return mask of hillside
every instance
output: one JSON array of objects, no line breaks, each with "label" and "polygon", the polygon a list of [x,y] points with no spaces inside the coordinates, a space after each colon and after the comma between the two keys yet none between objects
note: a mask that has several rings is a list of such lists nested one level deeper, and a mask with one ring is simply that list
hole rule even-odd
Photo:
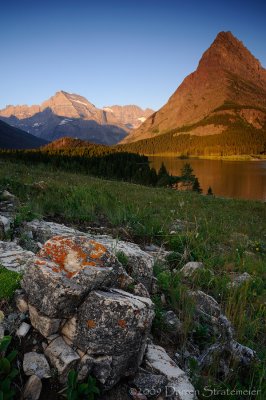
[{"label": "hillside", "polygon": [[[156,138],[166,133],[173,132],[177,135],[189,134],[195,136],[217,135],[213,142],[220,141],[219,135],[235,133],[236,127],[240,128],[245,127],[260,140],[260,133],[264,135],[266,128],[266,71],[260,63],[238,39],[233,36],[231,32],[220,32],[208,50],[203,54],[196,71],[189,75],[182,83],[164,106],[147,119],[142,125],[127,136],[121,143],[129,143],[150,138]],[[167,146],[164,141],[169,137],[165,136],[160,142]],[[246,145],[243,137],[242,144]]]},{"label": "hillside", "polygon": [[151,110],[143,110],[136,106],[113,106],[102,109],[98,108],[82,96],[75,94],[68,93],[64,91],[59,91],[49,99],[45,101],[40,105],[26,106],[14,106],[10,105],[0,111],[0,118],[11,125],[17,127],[45,140],[52,141],[65,136],[77,137],[83,140],[89,140],[94,143],[111,144],[117,143],[127,135],[131,128],[139,126],[153,111]]},{"label": "hillside", "polygon": [[46,144],[47,142],[28,133],[20,129],[15,128],[0,120],[0,149],[25,149],[36,148]]}]

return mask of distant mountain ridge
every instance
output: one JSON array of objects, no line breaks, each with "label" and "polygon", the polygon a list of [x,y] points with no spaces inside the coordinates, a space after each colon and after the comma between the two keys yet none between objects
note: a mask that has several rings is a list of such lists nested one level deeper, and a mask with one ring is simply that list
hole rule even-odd
[{"label": "distant mountain ridge", "polygon": [[[256,130],[264,130],[266,126],[266,71],[259,62],[242,43],[230,32],[220,32],[208,50],[204,52],[196,71],[187,76],[168,101],[161,109],[154,113],[139,127],[122,140],[123,144],[157,137],[173,130],[177,136],[186,133],[193,135],[202,136],[220,134],[229,130],[232,124],[241,123],[248,125]],[[218,122],[223,119],[222,123]]]},{"label": "distant mountain ridge", "polygon": [[0,149],[31,149],[39,147],[48,144],[45,140],[38,138],[32,135],[17,128],[11,126],[4,122],[0,120]]},{"label": "distant mountain ridge", "polygon": [[131,129],[139,126],[153,111],[148,109],[144,110],[136,106],[112,106],[99,109],[84,97],[79,95],[68,93],[64,91],[60,91],[40,105],[26,106],[27,105],[15,106],[10,105],[0,111],[0,118],[11,125],[17,127],[45,140],[52,141],[65,136],[76,137],[81,139],[103,144],[115,144],[125,137]]}]

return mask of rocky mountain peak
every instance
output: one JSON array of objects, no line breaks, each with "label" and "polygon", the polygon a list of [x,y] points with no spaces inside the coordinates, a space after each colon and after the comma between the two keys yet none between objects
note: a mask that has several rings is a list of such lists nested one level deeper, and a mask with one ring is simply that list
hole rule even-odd
[{"label": "rocky mountain peak", "polygon": [[206,69],[222,69],[235,74],[241,75],[247,79],[254,80],[254,79],[262,86],[266,85],[266,70],[262,67],[260,63],[245,46],[242,42],[235,37],[230,31],[226,32],[221,31],[216,37],[212,44],[204,53],[199,63],[198,70]]}]

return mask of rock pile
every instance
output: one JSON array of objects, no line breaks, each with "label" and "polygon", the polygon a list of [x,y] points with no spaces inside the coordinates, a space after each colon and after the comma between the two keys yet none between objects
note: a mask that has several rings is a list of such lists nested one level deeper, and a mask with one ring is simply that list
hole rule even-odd
[{"label": "rock pile", "polygon": [[80,372],[80,379],[93,372],[105,389],[112,387],[122,376],[126,376],[136,372],[143,359],[147,339],[154,315],[152,301],[147,297],[141,297],[123,290],[132,280],[112,253],[100,243],[82,236],[56,236],[46,242],[42,249],[27,267],[23,279],[22,285],[28,298],[31,324],[45,337],[51,342],[44,352],[51,364],[58,370],[61,381],[66,381],[67,375],[71,368],[77,368]]}]

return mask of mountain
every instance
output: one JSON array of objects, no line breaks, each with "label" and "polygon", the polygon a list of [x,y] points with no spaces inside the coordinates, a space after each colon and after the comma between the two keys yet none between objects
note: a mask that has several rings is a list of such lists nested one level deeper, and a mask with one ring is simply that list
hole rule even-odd
[{"label": "mountain", "polygon": [[230,32],[220,32],[208,50],[203,54],[196,71],[186,77],[182,83],[162,108],[153,114],[138,128],[125,137],[121,143],[128,143],[149,138],[154,138],[172,131],[177,135],[187,134],[200,136],[211,135],[218,135],[229,131],[232,126],[240,125],[248,126],[255,131],[264,130],[266,126],[266,71],[259,62],[242,43]]},{"label": "mountain", "polygon": [[0,149],[27,149],[36,148],[47,144],[47,142],[17,128],[15,128],[0,120]]},{"label": "mountain", "polygon": [[[127,106],[121,107],[117,106],[109,107],[102,109],[97,108],[84,97],[75,94],[71,94],[63,91],[59,91],[48,100],[39,105],[27,106],[14,106],[10,105],[0,111],[0,118],[11,125],[24,130],[38,137],[51,141],[66,136],[76,137],[85,140],[89,140],[96,143],[109,144],[114,144],[118,142],[126,136],[132,126],[137,127],[138,118],[145,118],[152,113],[152,111],[142,110],[136,106]],[[143,121],[144,120],[139,120],[139,124]]]},{"label": "mountain", "polygon": [[125,126],[129,129],[134,129],[139,127],[150,115],[154,113],[153,109],[148,109],[148,108],[144,110],[141,108],[135,105],[127,105],[123,106],[115,105],[113,106],[104,107],[103,110],[106,111],[110,117],[110,113],[112,113],[116,121],[120,124]]}]

